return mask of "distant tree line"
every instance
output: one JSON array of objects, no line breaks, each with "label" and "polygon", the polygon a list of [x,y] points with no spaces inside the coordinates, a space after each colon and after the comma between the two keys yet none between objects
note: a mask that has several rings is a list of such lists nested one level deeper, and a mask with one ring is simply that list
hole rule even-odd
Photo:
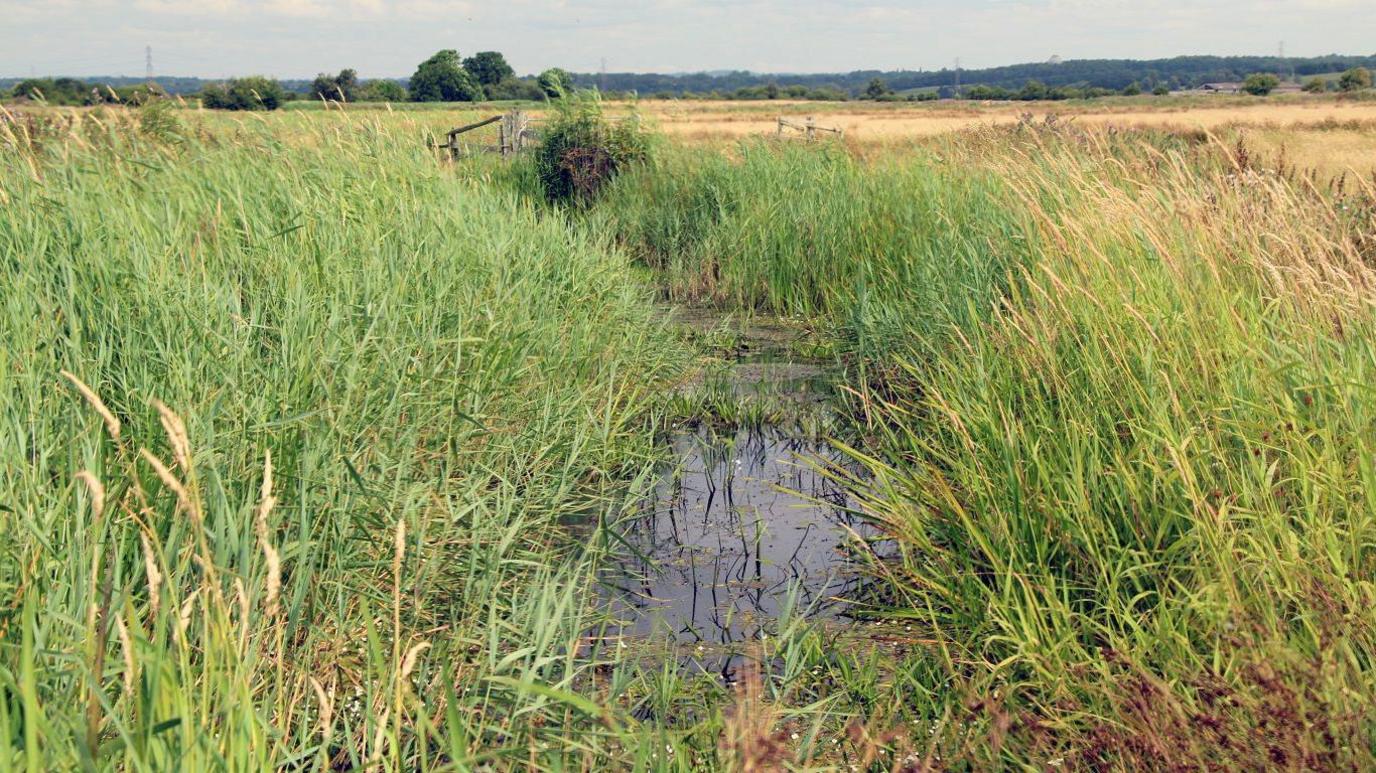
[{"label": "distant tree line", "polygon": [[[551,68],[536,76],[518,77],[501,52],[485,51],[463,59],[454,49],[443,49],[422,62],[408,81],[388,79],[360,80],[355,69],[344,69],[335,74],[322,73],[310,81],[283,81],[256,75],[215,82],[184,78],[170,79],[178,88],[173,93],[199,97],[206,108],[230,110],[275,110],[290,101],[302,98],[339,102],[471,102],[489,100],[535,100],[558,99],[574,89],[573,78],[563,69]],[[0,80],[0,97],[75,106],[135,102],[147,98],[149,94],[165,95],[169,92],[131,78],[102,79],[94,84],[74,78]]]},{"label": "distant tree line", "polygon": [[[166,94],[159,86],[145,83],[127,84],[118,87],[103,83],[86,82],[76,78],[59,77],[55,78],[34,78],[19,80],[9,89],[9,98],[45,102],[52,105],[69,106],[86,106],[104,104],[138,104]],[[0,88],[0,96],[5,93]]]},{"label": "distant tree line", "polygon": [[[520,78],[499,51],[482,51],[464,59],[455,49],[445,49],[422,61],[406,83],[386,79],[361,81],[354,69],[344,69],[333,75],[321,72],[301,93],[307,98],[332,102],[468,102],[506,100],[534,100],[557,99],[573,88],[572,79],[564,70],[553,68],[533,77]],[[297,94],[278,83],[254,76],[207,87],[200,93],[205,107],[236,110],[274,109]]]},{"label": "distant tree line", "polygon": [[[1172,90],[1187,89],[1218,82],[1242,82],[1249,74],[1263,72],[1307,77],[1341,72],[1359,67],[1376,70],[1376,56],[1329,56],[1306,58],[1193,56],[1156,60],[1068,60],[959,71],[961,90],[980,85],[1016,93],[1033,80],[1051,89],[1065,87],[1119,93],[1133,85],[1145,93],[1163,87]],[[781,88],[830,89],[861,98],[872,79],[881,78],[891,90],[900,93],[923,89],[938,90],[945,96],[953,96],[958,72],[948,69],[928,71],[888,71],[864,70],[847,73],[763,75],[746,71],[683,74],[579,73],[573,76],[575,85],[644,95],[693,94],[717,94],[725,98],[744,89],[760,88],[771,82]]]},{"label": "distant tree line", "polygon": [[1331,56],[1307,58],[1194,56],[1157,60],[1073,60],[960,71],[857,71],[843,74],[761,75],[744,71],[669,75],[625,73],[575,74],[554,67],[535,76],[519,77],[500,52],[484,51],[462,58],[457,50],[445,49],[422,61],[409,79],[360,80],[354,69],[319,75],[313,80],[275,80],[256,75],[214,83],[192,78],[161,78],[157,88],[133,78],[103,78],[90,83],[77,78],[0,79],[0,96],[36,100],[62,105],[87,105],[136,101],[161,93],[199,95],[207,107],[238,110],[270,110],[296,98],[344,102],[457,102],[556,99],[576,88],[600,88],[610,96],[629,95],[663,99],[767,100],[778,99],[835,101],[853,99],[884,101],[962,98],[977,100],[1048,100],[1093,98],[1118,94],[1165,93],[1219,82],[1238,83],[1245,92],[1265,96],[1280,85],[1281,76],[1303,78],[1305,92],[1356,91],[1370,88],[1376,56]]}]

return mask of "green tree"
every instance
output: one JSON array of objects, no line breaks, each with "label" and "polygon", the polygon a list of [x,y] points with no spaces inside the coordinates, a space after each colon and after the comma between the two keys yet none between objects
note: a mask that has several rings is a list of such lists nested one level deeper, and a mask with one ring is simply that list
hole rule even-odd
[{"label": "green tree", "polygon": [[1141,94],[1142,90],[1140,84],[1135,81],[1122,89],[1121,94],[1124,96],[1136,96]]},{"label": "green tree", "polygon": [[1037,80],[1029,80],[1023,87],[1018,94],[1018,99],[1028,101],[1044,100],[1048,98],[1048,90],[1045,84]]},{"label": "green tree", "polygon": [[356,71],[352,69],[344,69],[334,76],[323,73],[319,74],[313,81],[310,93],[312,98],[348,102],[355,101],[358,84]]},{"label": "green tree", "polygon": [[534,79],[524,79],[512,77],[506,79],[499,83],[486,87],[487,98],[493,100],[514,100],[537,101],[545,98],[545,93]]},{"label": "green tree", "polygon": [[15,84],[11,92],[12,96],[17,99],[40,100],[48,100],[50,93],[55,92],[52,81],[44,79],[31,79],[23,80]]},{"label": "green tree", "polygon": [[402,102],[408,99],[407,90],[395,81],[386,79],[379,79],[366,82],[358,89],[357,100],[368,102]]},{"label": "green tree", "polygon": [[1323,78],[1315,77],[1306,81],[1303,86],[1303,90],[1308,93],[1324,93],[1327,89],[1327,83]]},{"label": "green tree", "polygon": [[1171,92],[1170,87],[1164,84],[1159,84],[1153,88],[1152,93],[1156,96],[1168,96]]},{"label": "green tree", "polygon": [[963,98],[975,101],[1004,100],[1012,99],[1016,95],[1004,88],[985,84],[979,84],[965,90]]},{"label": "green tree", "polygon": [[410,80],[409,88],[410,100],[417,102],[459,102],[478,101],[483,98],[483,93],[476,81],[463,67],[458,52],[452,49],[447,49],[438,52],[420,64]]},{"label": "green tree", "polygon": [[1355,67],[1344,72],[1339,80],[1339,90],[1346,92],[1352,92],[1366,89],[1372,87],[1372,76],[1371,71],[1364,67]]},{"label": "green tree", "polygon": [[1265,96],[1270,94],[1274,89],[1280,85],[1280,80],[1276,75],[1268,73],[1252,73],[1245,78],[1242,88],[1243,91],[1254,96]]},{"label": "green tree", "polygon": [[215,84],[208,87],[202,92],[202,102],[205,107],[211,109],[236,110],[276,110],[286,98],[286,93],[281,84],[274,80],[260,76],[251,76],[243,78],[232,79],[223,84]]},{"label": "green tree", "polygon": [[111,96],[107,87],[98,87],[70,77],[61,77],[54,79],[28,79],[21,81],[12,88],[12,97],[45,102],[49,104],[69,106],[98,104],[117,100]]},{"label": "green tree", "polygon": [[893,92],[882,78],[874,77],[867,85],[864,92],[867,98],[877,100]]},{"label": "green tree", "polygon": [[464,59],[462,65],[478,84],[486,89],[514,77],[515,73],[502,54],[494,51],[484,51]]},{"label": "green tree", "polygon": [[550,68],[541,73],[537,79],[537,84],[547,97],[551,99],[561,98],[571,92],[573,88],[572,76],[566,71],[560,68]]}]

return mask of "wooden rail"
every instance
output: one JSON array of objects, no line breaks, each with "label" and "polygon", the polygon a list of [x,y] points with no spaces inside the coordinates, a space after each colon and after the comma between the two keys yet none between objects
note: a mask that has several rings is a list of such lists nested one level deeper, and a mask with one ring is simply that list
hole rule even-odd
[{"label": "wooden rail", "polygon": [[499,133],[499,141],[497,146],[481,146],[479,151],[498,152],[505,158],[521,152],[527,148],[532,121],[523,111],[515,110],[452,129],[446,133],[446,143],[435,146],[439,150],[448,150],[450,160],[456,160],[462,157],[466,147],[457,140],[460,135],[500,122]]},{"label": "wooden rail", "polygon": [[816,141],[818,132],[825,132],[835,134],[838,138],[844,135],[843,129],[818,126],[814,117],[809,116],[801,124],[779,116],[778,121],[777,136],[781,139],[785,137],[785,128],[803,132],[807,141]]}]

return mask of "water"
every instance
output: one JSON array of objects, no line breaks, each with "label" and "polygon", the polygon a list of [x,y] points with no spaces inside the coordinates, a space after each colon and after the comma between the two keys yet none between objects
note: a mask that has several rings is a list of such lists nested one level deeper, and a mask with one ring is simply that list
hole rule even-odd
[{"label": "water", "polygon": [[835,616],[845,610],[841,597],[857,582],[856,538],[873,534],[851,511],[846,488],[820,472],[816,466],[839,462],[837,453],[823,442],[796,439],[776,427],[717,435],[708,430],[681,433],[668,441],[679,463],[658,482],[641,515],[623,526],[630,549],[620,548],[620,558],[604,578],[611,608],[621,621],[621,635],[670,639],[675,642],[729,645],[765,636],[788,607],[813,619]]}]

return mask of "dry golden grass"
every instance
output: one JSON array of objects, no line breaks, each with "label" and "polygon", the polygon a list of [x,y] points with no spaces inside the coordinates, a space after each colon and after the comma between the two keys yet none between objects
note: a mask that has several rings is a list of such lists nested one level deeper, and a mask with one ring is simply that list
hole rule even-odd
[{"label": "dry golden grass", "polygon": [[640,109],[666,133],[686,142],[727,142],[751,136],[774,135],[778,116],[815,115],[818,125],[843,129],[849,144],[883,145],[974,128],[1013,124],[1029,114],[1039,117],[1052,115],[1080,126],[1156,129],[1182,132],[1209,131],[1231,143],[1241,138],[1269,160],[1286,159],[1286,164],[1330,178],[1344,173],[1368,176],[1376,169],[1376,102],[1347,102],[1324,98],[1266,101],[1215,97],[1202,99],[1138,100],[1104,100],[1096,102],[950,103],[665,102],[643,102]]},{"label": "dry golden grass", "polygon": [[[1059,115],[1083,124],[1159,128],[1210,129],[1239,125],[1258,125],[1281,128],[1335,122],[1376,122],[1376,103],[1332,101],[1242,104],[1231,101],[1218,107],[1171,103],[1159,108],[1135,102],[1127,106],[1112,104],[1021,103],[959,106],[915,104],[892,107],[853,103],[813,110],[820,124],[840,128],[857,140],[928,136],[972,127],[1016,123],[1025,113]],[[738,103],[722,102],[691,103],[648,103],[641,106],[668,133],[697,138],[729,138],[773,132],[777,115],[809,112],[807,103],[776,103],[742,109]]]}]

